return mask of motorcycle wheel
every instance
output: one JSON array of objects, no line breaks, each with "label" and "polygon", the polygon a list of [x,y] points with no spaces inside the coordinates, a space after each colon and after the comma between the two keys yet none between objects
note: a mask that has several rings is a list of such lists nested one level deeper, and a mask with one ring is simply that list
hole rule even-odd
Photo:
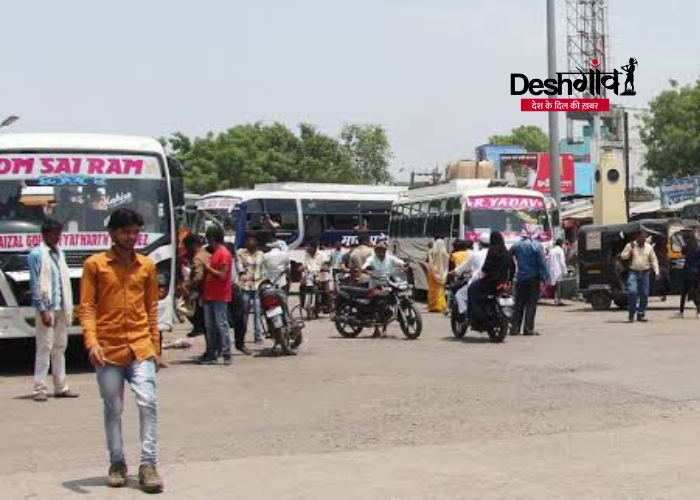
[{"label": "motorcycle wheel", "polygon": [[290,350],[289,339],[289,334],[285,328],[275,328],[272,332],[272,336],[274,339],[276,344],[279,345],[284,355],[288,355],[295,354]]},{"label": "motorcycle wheel", "polygon": [[458,310],[456,305],[453,305],[450,316],[451,327],[454,337],[458,338],[462,338],[466,335],[468,327],[466,321],[459,321],[458,316]]},{"label": "motorcycle wheel", "polygon": [[504,316],[500,316],[494,323],[488,331],[488,335],[492,342],[496,343],[500,343],[504,341],[508,334],[510,329],[510,322],[508,318]]},{"label": "motorcycle wheel", "polygon": [[292,349],[296,349],[302,344],[303,340],[303,336],[301,331],[298,331],[296,335],[293,338],[293,342],[292,340],[291,347]]},{"label": "motorcycle wheel", "polygon": [[[336,319],[335,322],[335,327],[339,334],[345,338],[354,338],[358,336],[364,328],[359,325],[352,325],[346,322]],[[339,305],[336,312],[336,317],[341,316],[350,317],[357,316],[358,312],[356,307],[349,303],[345,302]]]},{"label": "motorcycle wheel", "polygon": [[406,338],[413,340],[418,338],[422,332],[422,318],[419,311],[416,308],[414,304],[408,304],[404,306],[400,306],[398,320],[402,331]]}]

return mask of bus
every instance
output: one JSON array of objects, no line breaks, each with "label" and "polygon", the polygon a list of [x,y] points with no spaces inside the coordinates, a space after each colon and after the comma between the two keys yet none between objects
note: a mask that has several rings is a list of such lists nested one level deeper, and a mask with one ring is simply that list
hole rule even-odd
[{"label": "bus", "polygon": [[331,246],[339,242],[348,247],[357,243],[358,234],[367,232],[375,242],[379,239],[388,238],[388,233],[391,205],[405,188],[397,186],[371,186],[332,184],[291,183],[260,184],[249,190],[227,190],[204,195],[197,203],[197,213],[194,224],[194,231],[202,235],[211,224],[220,224],[224,229],[227,242],[240,249],[244,244],[244,235],[250,233],[258,235],[263,244],[272,238],[283,240],[289,245],[291,262],[298,263],[302,261],[304,245],[309,239],[317,239],[323,246]]},{"label": "bus", "polygon": [[[80,134],[0,134],[0,339],[32,337],[35,330],[35,312],[32,306],[27,256],[31,249],[42,242],[40,229],[45,218],[53,218],[65,224],[61,245],[69,267],[75,307],[78,303],[83,262],[90,256],[111,246],[106,224],[112,211],[122,207],[132,208],[144,216],[145,226],[137,245],[138,252],[151,258],[156,265],[159,289],[159,327],[162,332],[172,330],[174,313],[175,240],[174,205],[184,203],[182,167],[176,160],[167,158],[159,142],[150,138]],[[69,328],[69,334],[80,334],[78,315],[74,314],[73,324]]]},{"label": "bus", "polygon": [[552,246],[552,229],[547,199],[543,193],[527,189],[503,187],[499,181],[484,179],[457,179],[443,184],[413,189],[404,192],[393,204],[390,225],[390,248],[398,257],[409,261],[414,289],[421,293],[427,291],[427,253],[431,242],[438,238],[445,239],[449,249],[456,239],[478,241],[480,234],[501,231],[509,247],[519,239],[525,224],[535,224],[541,231],[541,240],[547,249]]}]

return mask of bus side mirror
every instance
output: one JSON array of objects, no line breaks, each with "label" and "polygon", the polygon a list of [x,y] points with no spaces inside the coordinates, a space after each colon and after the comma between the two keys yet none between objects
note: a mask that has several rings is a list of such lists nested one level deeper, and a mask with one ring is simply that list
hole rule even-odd
[{"label": "bus side mirror", "polygon": [[170,188],[174,206],[185,206],[185,200],[184,171],[182,164],[176,159],[168,156],[167,163],[171,183]]}]

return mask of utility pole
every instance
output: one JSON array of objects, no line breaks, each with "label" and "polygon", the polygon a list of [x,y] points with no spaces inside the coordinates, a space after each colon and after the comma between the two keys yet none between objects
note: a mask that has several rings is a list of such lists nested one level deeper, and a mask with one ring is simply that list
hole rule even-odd
[{"label": "utility pole", "polygon": [[[558,236],[561,230],[561,170],[559,146],[559,135],[558,116],[556,111],[549,111],[549,143],[550,165],[550,192],[556,206],[555,229],[555,234]],[[556,61],[556,38],[555,15],[555,0],[547,0],[547,42],[548,64],[548,78],[557,80]]]},{"label": "utility pole", "polygon": [[630,221],[630,157],[629,136],[629,132],[628,111],[624,109],[623,114],[624,144],[624,157],[625,179],[625,199],[627,220]]}]

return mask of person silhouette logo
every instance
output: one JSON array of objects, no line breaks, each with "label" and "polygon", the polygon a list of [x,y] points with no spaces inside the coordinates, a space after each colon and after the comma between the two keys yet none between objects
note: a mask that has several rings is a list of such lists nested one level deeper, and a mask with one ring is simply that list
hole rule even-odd
[{"label": "person silhouette logo", "polygon": [[[634,58],[629,58],[629,64],[621,67],[621,69],[626,73],[625,88],[624,92],[620,95],[632,96],[636,95],[634,84],[634,72],[638,64],[637,60]],[[628,84],[632,88],[628,89]]]}]

